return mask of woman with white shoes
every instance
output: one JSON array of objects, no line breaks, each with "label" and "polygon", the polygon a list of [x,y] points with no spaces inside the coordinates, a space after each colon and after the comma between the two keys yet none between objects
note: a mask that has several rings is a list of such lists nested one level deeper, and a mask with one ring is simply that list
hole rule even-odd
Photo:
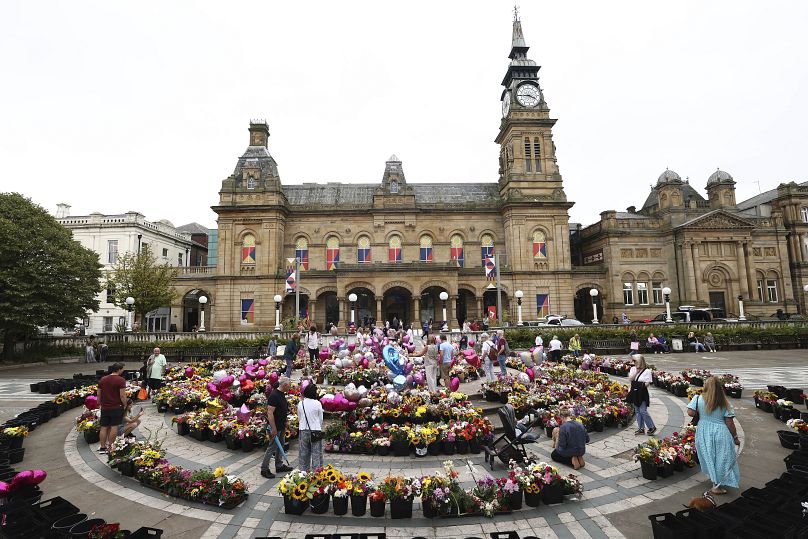
[{"label": "woman with white shoes", "polygon": [[647,410],[650,403],[650,397],[648,389],[653,380],[651,371],[648,369],[643,356],[638,353],[633,356],[635,364],[631,369],[629,373],[629,379],[631,384],[628,401],[635,405],[638,428],[634,435],[653,435],[657,429]]}]

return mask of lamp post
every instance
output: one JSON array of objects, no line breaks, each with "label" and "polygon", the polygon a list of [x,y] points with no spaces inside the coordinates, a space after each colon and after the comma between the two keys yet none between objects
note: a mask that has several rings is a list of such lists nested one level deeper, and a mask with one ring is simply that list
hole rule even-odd
[{"label": "lamp post", "polygon": [[448,294],[445,290],[439,293],[439,297],[442,302],[442,313],[444,324],[441,330],[444,331],[448,331],[449,327],[448,323],[447,314],[446,302],[448,298]]},{"label": "lamp post", "polygon": [[125,300],[127,307],[128,312],[127,315],[126,332],[132,332],[132,311],[135,300],[133,297],[129,296]]},{"label": "lamp post", "polygon": [[739,305],[739,321],[744,321],[746,320],[744,310],[743,296],[739,295],[737,299],[738,299]]},{"label": "lamp post", "polygon": [[592,324],[599,324],[598,317],[598,312],[597,308],[596,299],[600,292],[595,288],[591,288],[589,293],[592,299],[593,317]]},{"label": "lamp post", "polygon": [[353,293],[351,293],[348,297],[349,300],[351,305],[351,310],[350,321],[353,325],[355,322],[355,310],[356,302],[358,298],[357,294]]},{"label": "lamp post", "polygon": [[522,313],[522,299],[525,293],[521,290],[515,291],[515,296],[517,300],[517,319],[518,317],[517,325],[520,326],[523,324]]},{"label": "lamp post", "polygon": [[282,299],[282,295],[276,294],[273,298],[275,302],[275,331],[281,331],[280,316],[280,310]]},{"label": "lamp post", "polygon": [[205,332],[205,305],[208,301],[207,297],[203,295],[199,297],[198,301],[199,301],[201,312],[200,321],[200,325],[197,332]]},{"label": "lamp post", "polygon": [[669,323],[673,322],[671,315],[670,306],[670,297],[671,289],[666,286],[662,290],[664,297],[666,308],[666,318],[664,322]]}]

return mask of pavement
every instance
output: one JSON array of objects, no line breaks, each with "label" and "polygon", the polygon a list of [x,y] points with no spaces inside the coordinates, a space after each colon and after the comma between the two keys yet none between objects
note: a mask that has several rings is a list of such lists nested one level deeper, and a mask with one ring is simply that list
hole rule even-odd
[{"label": "pavement", "polygon": [[[229,511],[174,499],[146,488],[108,468],[95,452],[96,446],[88,446],[73,430],[77,408],[37,428],[25,442],[26,452],[22,467],[47,469],[49,476],[43,485],[44,497],[63,496],[83,511],[134,530],[142,525],[164,529],[164,538],[216,538],[276,536],[301,539],[307,533],[336,533],[334,514],[286,516],[272,482],[257,475],[262,452],[244,453],[227,451],[222,444],[196,441],[169,431],[171,414],[159,414],[149,405],[143,426],[153,430],[163,426],[170,459],[187,467],[220,465],[245,478],[252,487],[250,498],[242,506]],[[476,517],[428,520],[418,516],[417,501],[413,519],[400,520],[340,517],[340,533],[385,532],[391,538],[422,536],[431,538],[482,536],[490,532],[516,530],[522,535],[553,538],[606,537],[646,538],[652,536],[648,515],[681,510],[682,505],[708,488],[710,481],[695,468],[657,481],[645,481],[629,457],[630,451],[642,438],[633,436],[633,424],[625,429],[608,429],[603,433],[593,433],[586,468],[580,475],[586,491],[582,499],[486,519]],[[777,350],[701,354],[687,353],[645,356],[656,368],[676,372],[688,367],[738,374],[745,387],[743,399],[731,401],[736,408],[743,444],[740,458],[742,489],[761,485],[784,472],[783,458],[790,452],[779,445],[776,431],[785,427],[771,415],[755,409],[751,392],[768,384],[808,388],[808,368],[803,350]],[[24,366],[0,371],[0,418],[5,419],[52,397],[31,393],[28,384],[52,378],[70,377],[75,373],[91,373],[104,366],[81,364]],[[379,476],[389,473],[426,474],[437,468],[445,457],[406,458],[326,454],[326,460],[347,470],[365,469]],[[686,400],[653,388],[650,412],[660,428],[660,437],[671,433],[686,422]],[[465,484],[489,471],[480,454],[455,460]],[[549,460],[549,441],[542,438],[532,451]],[[461,390],[472,394],[478,383],[464,383]],[[718,501],[729,501],[739,493],[732,490]],[[289,461],[296,461],[297,451],[293,442]],[[130,363],[127,368],[137,369],[141,364]],[[501,466],[493,474],[503,474]]]}]

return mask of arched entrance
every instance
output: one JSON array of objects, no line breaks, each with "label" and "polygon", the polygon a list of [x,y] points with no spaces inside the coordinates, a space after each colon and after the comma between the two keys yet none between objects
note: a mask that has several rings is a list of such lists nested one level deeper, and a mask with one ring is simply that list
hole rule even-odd
[{"label": "arched entrance", "polygon": [[[500,315],[497,311],[497,292],[495,288],[491,289],[487,289],[483,295],[483,313],[480,315],[491,319],[490,315],[493,311],[495,318],[500,319]],[[507,292],[503,289],[501,289],[500,294],[501,294],[502,310],[503,313],[508,313],[510,304]]]},{"label": "arched entrance", "polygon": [[456,304],[455,310],[457,322],[460,326],[467,320],[471,321],[478,317],[476,312],[477,310],[477,303],[473,292],[463,289],[459,289]]},{"label": "arched entrance", "polygon": [[[295,318],[295,307],[296,301],[294,292],[285,296],[282,307],[282,319],[291,318]],[[301,290],[300,296],[300,310],[298,315],[300,319],[305,319],[309,314],[309,297],[308,293],[303,293]]]},{"label": "arched entrance", "polygon": [[[574,298],[574,310],[576,319],[586,324],[591,323],[594,318],[593,299],[590,292],[594,287],[584,287],[577,291]],[[602,292],[594,298],[594,303],[597,307],[599,322],[603,322],[604,315],[602,307]]]},{"label": "arched entrance", "polygon": [[[441,286],[432,286],[423,290],[420,301],[420,320],[427,321],[432,320],[434,325],[439,322],[443,322],[442,309],[442,302],[439,296],[441,292],[449,292]],[[441,323],[433,327],[442,327]]]},{"label": "arched entrance", "polygon": [[411,312],[410,307],[412,299],[409,291],[401,287],[393,287],[384,293],[382,304],[382,311],[383,321],[388,321],[392,323],[394,318],[403,324],[409,324],[411,320],[410,316]]},{"label": "arched entrance", "polygon": [[316,312],[316,320],[319,327],[323,330],[331,324],[339,325],[340,319],[339,304],[336,293],[332,291],[328,291],[320,294],[317,299]]},{"label": "arched entrance", "polygon": [[[376,315],[376,307],[375,294],[367,288],[359,287],[348,290],[345,301],[352,293],[357,295],[357,300],[355,308],[355,319],[357,324],[363,326],[368,327]],[[350,321],[350,302],[348,302],[347,310],[348,314],[347,320]]]},{"label": "arched entrance", "polygon": [[199,298],[202,296],[208,297],[208,301],[205,307],[205,326],[208,331],[212,326],[212,296],[206,291],[202,289],[194,289],[185,294],[182,301],[183,324],[182,331],[189,332],[193,331],[199,327],[201,320]]}]

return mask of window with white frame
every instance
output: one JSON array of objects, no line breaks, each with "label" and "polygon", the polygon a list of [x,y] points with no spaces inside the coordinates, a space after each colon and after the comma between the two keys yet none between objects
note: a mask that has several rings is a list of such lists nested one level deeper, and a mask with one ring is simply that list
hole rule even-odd
[{"label": "window with white frame", "polygon": [[652,289],[653,303],[659,305],[664,303],[663,287],[661,281],[652,281]]},{"label": "window with white frame", "polygon": [[113,284],[108,284],[106,291],[106,303],[108,303],[112,304],[114,301],[114,297],[115,291],[114,286],[111,285]]},{"label": "window with white frame", "polygon": [[774,279],[767,279],[766,283],[767,293],[767,297],[769,302],[777,302],[778,300],[777,285],[777,281]]},{"label": "window with white frame", "polygon": [[801,210],[801,218],[803,222],[808,223],[808,207],[802,207]]},{"label": "window with white frame", "polygon": [[182,253],[178,253],[178,266],[183,266],[183,255]]},{"label": "window with white frame", "polygon": [[624,282],[623,287],[624,305],[634,305],[633,294],[633,287],[631,282]]},{"label": "window with white frame", "polygon": [[108,240],[108,264],[114,264],[117,262],[118,250],[118,240]]},{"label": "window with white frame", "polygon": [[648,305],[648,282],[639,282],[636,284],[637,290],[637,300],[640,305]]},{"label": "window with white frame", "polygon": [[757,283],[757,292],[758,300],[760,301],[764,301],[764,289],[763,280],[758,278]]},{"label": "window with white frame", "polygon": [[112,332],[113,330],[113,317],[109,316],[105,316],[104,318],[103,316],[103,331],[106,332]]}]

